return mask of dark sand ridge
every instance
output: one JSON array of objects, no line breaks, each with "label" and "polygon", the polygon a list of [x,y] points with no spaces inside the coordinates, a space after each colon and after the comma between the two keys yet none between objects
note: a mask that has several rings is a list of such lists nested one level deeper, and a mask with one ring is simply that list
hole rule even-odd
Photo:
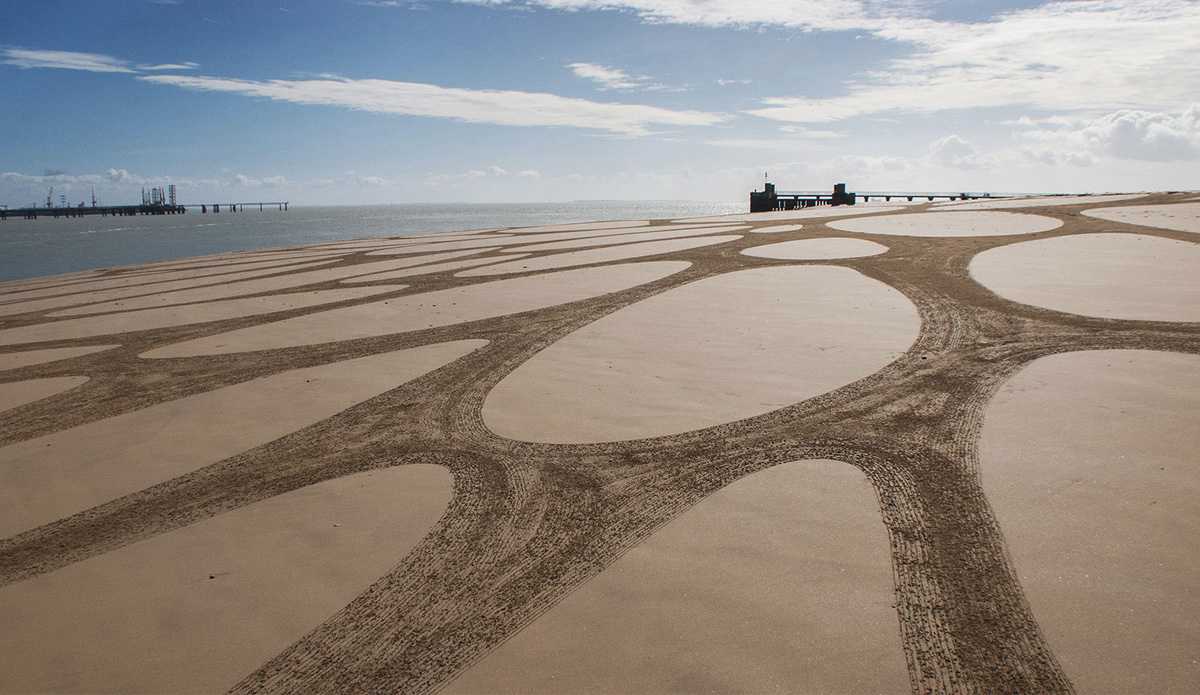
[{"label": "dark sand ridge", "polygon": [[[87,374],[92,380],[68,392],[0,413],[0,443],[13,443],[191,394],[291,369],[456,339],[486,338],[489,345],[441,369],[275,442],[79,514],[0,542],[0,576],[12,583],[307,485],[380,466],[426,463],[444,465],[455,477],[455,495],[446,514],[427,537],[369,590],[239,684],[235,691],[433,690],[493,649],[670,520],[723,486],[757,471],[798,459],[837,459],[861,468],[875,488],[891,548],[900,629],[913,692],[1023,691],[1070,692],[1073,688],[1037,627],[978,479],[976,445],[985,406],[1004,380],[1038,357],[1066,351],[1121,348],[1200,353],[1200,325],[1080,317],[1004,300],[969,279],[967,264],[980,251],[1019,241],[1083,233],[1129,231],[1194,242],[1192,235],[1079,216],[1085,205],[1025,209],[1064,221],[1057,230],[1001,237],[927,238],[832,232],[816,219],[771,241],[835,236],[881,240],[890,250],[877,256],[820,262],[845,266],[903,292],[922,314],[922,334],[906,354],[875,374],[821,396],[753,418],[663,438],[587,445],[541,445],[496,438],[479,417],[484,398],[496,383],[548,345],[607,314],[674,287],[735,270],[809,262],[752,258],[738,253],[763,242],[753,236],[651,258],[690,261],[691,268],[655,281],[606,295],[511,316],[335,343],[186,359],[138,360],[135,355],[165,345],[260,324],[263,318],[246,317],[123,334],[121,348],[4,372],[5,381]],[[415,278],[406,295],[480,282],[443,274]],[[56,341],[37,347],[54,348],[105,342],[99,335],[92,341]],[[1177,195],[1138,199],[1139,204],[1175,202]],[[314,313],[302,308],[270,316],[274,319]],[[20,325],[36,324],[39,316],[20,315]]]}]

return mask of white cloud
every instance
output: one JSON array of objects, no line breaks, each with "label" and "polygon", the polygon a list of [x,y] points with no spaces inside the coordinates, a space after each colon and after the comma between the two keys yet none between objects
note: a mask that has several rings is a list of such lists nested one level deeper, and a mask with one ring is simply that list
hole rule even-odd
[{"label": "white cloud", "polygon": [[645,77],[632,77],[625,71],[596,64],[579,62],[569,64],[565,67],[572,69],[576,76],[596,82],[601,89],[633,89],[639,87],[642,80],[649,79]]},{"label": "white cloud", "polygon": [[1189,161],[1200,159],[1200,104],[1195,104],[1178,115],[1138,110],[1122,110],[1091,119],[1046,119],[1039,128],[1031,122],[1032,129],[1017,132],[1016,137],[1027,144],[1024,149],[1035,153],[1034,157],[1048,161],[1051,155],[1058,160],[1076,164],[1091,163],[1092,154],[1119,159],[1155,162]]},{"label": "white cloud", "polygon": [[650,135],[649,125],[682,126],[712,125],[729,119],[727,115],[697,111],[678,111],[645,105],[595,102],[543,93],[455,88],[426,84],[373,79],[352,80],[343,78],[258,81],[198,76],[148,75],[137,78],[144,81],[172,85],[192,90],[225,92],[302,104],[332,105],[370,112],[449,118],[467,122],[519,126],[552,126],[596,129],[627,136]]},{"label": "white cloud", "polygon": [[518,175],[522,177],[536,178],[540,178],[540,173],[536,170],[530,170],[522,170]]},{"label": "white cloud", "polygon": [[128,65],[127,61],[101,54],[46,50],[39,50],[11,47],[0,49],[0,63],[14,65],[23,68],[54,68],[80,70],[94,72],[123,73],[132,73],[137,71]]},{"label": "white cloud", "polygon": [[987,168],[993,166],[997,163],[995,159],[980,152],[973,144],[957,135],[953,134],[941,138],[932,143],[930,147],[930,153],[933,161],[941,165],[957,169],[972,169]]},{"label": "white cloud", "polygon": [[191,70],[199,68],[199,64],[194,62],[184,62],[182,63],[167,63],[155,65],[139,65],[138,69],[145,71],[185,70]]}]

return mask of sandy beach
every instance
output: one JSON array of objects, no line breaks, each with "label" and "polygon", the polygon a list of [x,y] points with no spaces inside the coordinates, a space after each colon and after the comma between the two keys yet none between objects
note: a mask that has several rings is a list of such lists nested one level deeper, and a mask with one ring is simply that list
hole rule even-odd
[{"label": "sandy beach", "polygon": [[1194,192],[1035,198],[940,204],[869,204],[702,218],[547,225],[343,241],[110,268],[0,285],[0,693],[103,692],[702,693],[1200,692],[1200,549],[1197,545],[1200,427],[1200,231]]}]

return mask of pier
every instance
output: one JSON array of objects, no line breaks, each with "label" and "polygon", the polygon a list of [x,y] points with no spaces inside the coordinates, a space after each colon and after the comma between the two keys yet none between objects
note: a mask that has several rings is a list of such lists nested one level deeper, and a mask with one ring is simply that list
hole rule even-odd
[{"label": "pier", "polygon": [[855,205],[859,196],[867,203],[873,198],[889,202],[894,198],[908,201],[923,200],[931,202],[938,199],[955,200],[966,200],[1000,198],[1008,196],[995,196],[989,193],[976,194],[963,192],[959,193],[903,192],[874,192],[859,194],[846,191],[846,184],[842,183],[836,184],[832,193],[812,191],[785,192],[777,191],[773,183],[765,183],[763,192],[753,191],[750,195],[750,212],[762,212],[782,210],[792,210],[818,206]]}]

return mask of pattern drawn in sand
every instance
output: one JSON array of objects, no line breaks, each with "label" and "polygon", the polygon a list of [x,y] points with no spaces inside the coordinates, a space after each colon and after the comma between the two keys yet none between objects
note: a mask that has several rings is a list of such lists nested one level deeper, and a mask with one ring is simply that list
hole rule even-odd
[{"label": "pattern drawn in sand", "polygon": [[520,366],[489,393],[482,410],[484,423],[499,436],[529,441],[565,443],[600,442],[670,435],[761,414],[843,386],[886,366],[907,349],[919,334],[920,320],[912,303],[896,290],[845,267],[806,266],[745,270],[703,280],[663,293],[605,317],[562,339]]},{"label": "pattern drawn in sand", "polygon": [[1138,320],[1179,321],[1200,321],[1200,244],[1139,234],[1080,234],[1016,243],[987,250],[971,260],[969,270],[973,278],[1002,297],[1029,305],[1088,316]]},{"label": "pattern drawn in sand", "polygon": [[99,345],[94,346],[62,348],[41,350],[28,350],[0,355],[0,371],[20,368],[40,364],[74,358],[119,347],[118,345]]},{"label": "pattern drawn in sand", "polygon": [[451,496],[451,476],[444,468],[420,464],[359,473],[293,491],[93,558],[25,582],[0,588],[0,652],[5,653],[5,667],[0,670],[0,692],[121,692],[174,693],[221,692],[345,605],[420,541],[443,512]]},{"label": "pattern drawn in sand", "polygon": [[437,291],[319,313],[203,338],[146,352],[144,358],[179,357],[274,349],[393,334],[467,322],[522,312],[580,300],[650,282],[684,270],[687,264],[676,262],[659,262],[576,270],[493,282]]},{"label": "pattern drawn in sand", "polygon": [[753,233],[766,234],[772,234],[790,231],[794,231],[802,228],[802,225],[771,225],[773,226],[759,227],[752,230]]},{"label": "pattern drawn in sand", "polygon": [[[531,443],[497,436],[483,423],[483,405],[498,383],[585,328],[678,290],[744,271],[813,266],[813,262],[742,255],[764,238],[751,234],[719,244],[664,252],[654,262],[596,266],[554,273],[521,272],[496,283],[442,272],[422,275],[387,298],[360,296],[331,311],[301,309],[123,333],[121,346],[72,360],[34,364],[0,376],[10,382],[88,374],[92,380],[68,391],[0,413],[0,443],[12,447],[149,410],[179,399],[293,371],[460,340],[489,341],[460,359],[270,442],[229,456],[213,450],[210,464],[0,541],[0,587],[18,585],[297,490],[364,471],[416,464],[441,465],[455,480],[450,505],[425,538],[340,610],[242,676],[232,692],[434,692],[531,628],[636,550],[662,552],[649,542],[688,510],[737,481],[790,461],[839,460],[860,470],[872,487],[890,550],[897,635],[913,693],[1013,692],[1074,693],[1076,655],[1065,644],[1057,654],[1053,611],[1039,628],[1041,605],[1024,587],[1042,569],[1015,563],[980,480],[979,437],[987,404],[1021,368],[1049,355],[1090,350],[1147,350],[1200,356],[1200,324],[1091,317],[1040,309],[1001,298],[969,277],[968,266],[977,255],[1025,240],[1010,236],[891,236],[888,253],[828,262],[901,293],[920,315],[920,333],[912,346],[883,367],[830,392],[750,417],[657,438],[574,444]],[[1034,209],[1057,226],[1053,238],[1147,229],[1077,214],[1083,205]],[[783,242],[833,236],[820,216],[770,239]],[[805,672],[786,678],[817,683],[828,668],[796,653],[786,666]],[[4,333],[64,323],[25,313],[6,320]],[[562,282],[556,291],[518,302],[496,287],[535,287]],[[1153,450],[1156,429],[1120,429],[1133,450]],[[529,243],[547,243],[543,234],[593,232],[612,236],[613,223],[588,223],[587,228],[536,232]],[[1139,583],[1112,584],[1114,605],[1141,598]],[[1196,407],[1176,409],[1180,429],[1200,430]],[[853,653],[855,643],[826,633],[827,653]],[[0,491],[18,498],[42,484],[34,482],[0,485]],[[115,280],[133,269],[113,269],[68,281]],[[189,346],[173,360],[137,359],[137,355]],[[629,233],[671,231],[669,224],[637,221]],[[105,340],[86,336],[45,347],[91,347]],[[769,214],[742,216],[754,228],[781,225]],[[810,214],[870,216],[871,205]],[[1177,195],[1151,194],[1138,205],[1177,203]],[[787,645],[786,629],[773,624],[762,636]],[[1160,239],[1190,240],[1187,231],[1154,231]],[[359,252],[404,240],[363,240]],[[1171,665],[1172,676],[1191,677],[1193,665]],[[499,250],[478,253],[479,260],[509,261]],[[346,322],[304,323],[325,314],[344,317]],[[463,292],[478,293],[470,308],[455,304]],[[603,275],[608,284],[567,297]],[[344,255],[346,266],[370,262],[359,253]],[[682,679],[680,689],[702,689],[704,684]],[[846,662],[843,676],[867,672]],[[535,250],[530,261],[560,254]],[[479,239],[522,231],[480,232]],[[1163,622],[1157,641],[1174,628]],[[1071,599],[1095,602],[1086,591]]]},{"label": "pattern drawn in sand", "polygon": [[87,382],[90,377],[82,376],[65,376],[53,378],[4,383],[0,383],[0,410],[7,410],[63,392]]},{"label": "pattern drawn in sand", "polygon": [[708,234],[746,230],[748,226],[743,225],[704,227],[681,227],[667,230],[585,238],[513,247],[505,250],[509,252],[529,252],[572,249],[650,241],[694,237]]},{"label": "pattern drawn in sand", "polygon": [[1083,214],[1101,219],[1158,228],[1200,233],[1200,202],[1192,202],[1151,206],[1140,206],[1105,208],[1087,210]]},{"label": "pattern drawn in sand", "polygon": [[903,215],[891,215],[830,222],[826,225],[837,230],[873,234],[938,237],[984,236],[1026,234],[1051,230],[1062,226],[1062,221],[1054,218],[1031,214],[987,211],[964,211],[960,212],[921,212]]},{"label": "pattern drawn in sand", "polygon": [[870,256],[885,253],[888,247],[870,240],[845,238],[812,238],[757,246],[743,250],[742,254],[754,257],[790,260],[829,260]]},{"label": "pattern drawn in sand", "polygon": [[1200,355],[1126,350],[1063,353],[1041,358],[1008,380],[988,408],[980,442],[980,468],[984,487],[1008,542],[1014,565],[1049,644],[1081,693],[1180,693],[1200,691],[1200,670],[1194,662],[1200,638],[1200,593],[1195,588],[1200,569],[1200,473],[1196,465],[1200,436],[1194,417],[1200,410]]},{"label": "pattern drawn in sand", "polygon": [[454,680],[442,693],[581,693],[754,692],[865,693],[904,692],[909,682],[896,627],[889,546],[872,487],[860,470],[839,461],[790,462],[747,476],[703,500],[546,613],[541,619]]},{"label": "pattern drawn in sand", "polygon": [[934,205],[933,209],[974,210],[1005,209],[1050,206],[1057,206],[1095,204],[1115,202],[1141,198],[1145,194],[1121,194],[1119,195],[1070,196],[1045,196],[1023,197],[1008,199],[963,201],[944,203]]},{"label": "pattern drawn in sand", "polygon": [[743,238],[738,235],[726,235],[686,239],[679,239],[644,242],[626,245],[555,254],[482,267],[457,273],[456,277],[475,277],[533,271],[550,270],[641,258],[728,242]]},{"label": "pattern drawn in sand", "polygon": [[431,274],[454,271],[508,261],[513,259],[525,257],[529,254],[507,254],[502,257],[491,256],[482,258],[472,258],[456,261],[417,266],[394,271],[341,280],[341,284],[358,284],[381,281],[388,281],[403,278]]},{"label": "pattern drawn in sand", "polygon": [[290,371],[199,394],[0,448],[0,535],[8,537],[182,475],[276,439],[328,417],[452,361],[483,345],[483,341],[460,341]]},{"label": "pattern drawn in sand", "polygon": [[19,327],[0,329],[0,345],[9,345],[119,334],[267,314],[352,300],[395,291],[401,288],[394,287],[369,287],[314,291],[227,300],[186,305],[146,309],[107,315],[71,318]]},{"label": "pattern drawn in sand", "polygon": [[875,214],[903,210],[903,206],[861,204],[853,206],[819,206],[787,211],[778,211],[683,219],[673,221],[677,223],[716,222],[729,223],[750,222],[786,221]]}]

